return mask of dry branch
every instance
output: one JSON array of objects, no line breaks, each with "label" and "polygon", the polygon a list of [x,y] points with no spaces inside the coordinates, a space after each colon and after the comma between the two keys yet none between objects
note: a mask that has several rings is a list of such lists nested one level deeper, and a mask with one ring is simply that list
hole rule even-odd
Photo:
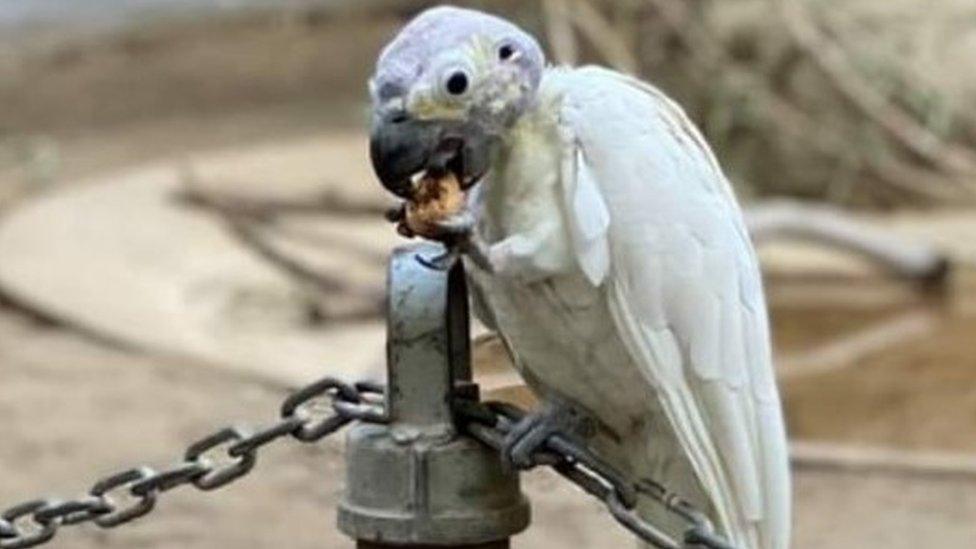
[{"label": "dry branch", "polygon": [[[832,45],[842,66],[854,73],[854,80],[866,86],[868,93],[855,96],[861,103],[855,104],[840,90],[840,100],[832,99],[834,94],[817,92],[837,90],[837,83],[818,64],[824,55],[815,48],[801,47],[786,26],[761,24],[759,18],[768,15],[769,0],[755,0],[737,3],[738,9],[719,1],[644,0],[655,9],[651,14],[685,47],[649,68],[674,74],[671,91],[683,91],[692,97],[691,107],[706,123],[704,128],[710,139],[721,147],[755,147],[745,157],[746,165],[734,164],[748,189],[799,192],[826,200],[919,205],[972,203],[976,198],[976,186],[964,179],[976,155],[963,145],[949,145],[864,82],[839,45]],[[921,91],[910,80],[898,79],[906,84],[898,96],[903,102]],[[706,122],[715,116],[735,123],[711,128]],[[670,38],[656,34],[656,46],[667,49]],[[728,14],[752,14],[729,24]],[[777,172],[765,169],[765,157],[781,169]],[[812,65],[815,76],[802,69]],[[847,191],[835,193],[840,183]],[[898,72],[896,63],[887,69]]]},{"label": "dry branch", "polygon": [[199,188],[191,184],[186,184],[176,194],[175,198],[186,204],[219,212],[223,214],[259,218],[271,218],[279,214],[304,215],[334,215],[381,218],[391,205],[381,201],[353,200],[338,192],[328,190],[307,196],[289,199],[263,198],[245,196],[238,194]]},{"label": "dry branch", "polygon": [[785,381],[840,371],[857,365],[861,359],[890,348],[896,345],[902,345],[929,335],[935,332],[939,325],[939,320],[932,312],[923,311],[913,311],[883,320],[858,331],[835,338],[810,350],[787,354],[777,359],[778,378]]},{"label": "dry branch", "polygon": [[773,201],[754,205],[747,210],[747,225],[753,241],[758,245],[771,240],[800,240],[847,251],[868,258],[900,277],[929,284],[940,284],[945,281],[949,272],[949,261],[944,254],[930,246],[907,241],[888,231],[881,230],[859,222],[834,207],[805,205],[790,201]]},{"label": "dry branch", "polygon": [[[316,320],[330,322],[359,320],[379,317],[383,312],[385,300],[381,289],[361,286],[342,277],[326,273],[280,251],[262,235],[258,223],[237,218],[226,217],[227,225],[231,233],[245,246],[256,254],[300,283],[311,287],[323,300],[315,310]],[[340,297],[345,301],[355,300],[360,305],[339,311],[333,310],[330,306],[330,298]]]},{"label": "dry branch", "polygon": [[587,39],[600,53],[608,63],[624,73],[637,74],[639,70],[639,64],[635,54],[628,46],[605,16],[588,0],[568,0],[571,2],[569,13],[573,23]]},{"label": "dry branch", "polygon": [[548,42],[554,59],[558,64],[575,65],[578,60],[578,46],[569,12],[570,11],[569,0],[541,0],[545,19]]},{"label": "dry branch", "polygon": [[805,441],[793,441],[790,446],[791,461],[795,469],[879,473],[900,475],[953,478],[965,480],[976,480],[976,455],[942,452],[927,452],[909,451],[890,448],[874,448]]},{"label": "dry branch", "polygon": [[976,159],[970,151],[945,143],[936,135],[889,102],[866,81],[851,65],[844,51],[821,35],[802,7],[794,0],[776,0],[786,27],[798,45],[821,70],[832,84],[869,120],[873,121],[904,147],[931,163],[944,172],[976,177]]}]

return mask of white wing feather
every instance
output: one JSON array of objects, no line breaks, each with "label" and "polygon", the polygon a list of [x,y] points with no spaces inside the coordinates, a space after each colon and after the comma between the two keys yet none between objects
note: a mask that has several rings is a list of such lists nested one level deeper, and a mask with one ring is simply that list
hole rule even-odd
[{"label": "white wing feather", "polygon": [[679,107],[652,86],[599,67],[560,71],[554,77],[564,96],[561,122],[564,141],[563,184],[574,252],[582,270],[594,284],[605,283],[615,321],[632,357],[642,366],[701,482],[711,497],[719,520],[741,544],[769,549],[789,546],[790,486],[784,428],[771,360],[767,316],[757,261],[730,186],[703,138]]}]

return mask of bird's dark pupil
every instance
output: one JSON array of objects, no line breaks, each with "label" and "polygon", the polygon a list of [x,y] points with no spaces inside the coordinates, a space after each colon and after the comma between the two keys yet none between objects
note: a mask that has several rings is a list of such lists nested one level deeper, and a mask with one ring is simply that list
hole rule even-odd
[{"label": "bird's dark pupil", "polygon": [[500,48],[499,53],[500,59],[505,60],[509,59],[514,53],[514,49],[509,45],[505,45]]},{"label": "bird's dark pupil", "polygon": [[459,72],[451,75],[447,82],[446,86],[449,93],[456,95],[462,94],[467,90],[468,84],[468,77],[464,74]]}]

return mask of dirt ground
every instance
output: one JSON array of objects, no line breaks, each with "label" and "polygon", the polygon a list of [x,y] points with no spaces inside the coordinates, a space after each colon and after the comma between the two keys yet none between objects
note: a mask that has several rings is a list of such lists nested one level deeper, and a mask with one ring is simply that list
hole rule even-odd
[{"label": "dirt ground", "polygon": [[[2,379],[0,394],[0,472],[0,502],[15,502],[39,495],[79,496],[97,477],[138,464],[163,467],[176,460],[186,444],[227,424],[258,424],[273,417],[282,396],[281,391],[236,378],[231,374],[178,359],[151,356],[101,345],[76,334],[44,325],[10,311],[0,314],[0,360]],[[286,545],[293,548],[353,547],[334,527],[336,499],[342,485],[341,440],[310,446],[283,440],[263,452],[253,473],[233,485],[209,494],[185,488],[163,495],[155,512],[138,522],[108,532],[90,526],[68,528],[49,546],[68,548],[190,548],[236,547],[260,549]],[[796,548],[884,547],[970,547],[976,535],[976,482],[823,471],[800,471],[796,477]],[[533,504],[534,520],[530,530],[515,539],[515,547],[527,549],[607,549],[633,546],[598,504],[544,470],[525,476],[525,489]]]},{"label": "dirt ground", "polygon": [[[900,314],[932,315],[932,333],[902,342],[894,342],[887,348],[855,360],[847,369],[786,381],[782,387],[787,402],[789,429],[794,435],[802,438],[918,450],[940,450],[958,452],[976,452],[976,439],[972,435],[976,429],[976,356],[973,352],[973,336],[976,332],[976,319],[970,314],[962,314],[935,308],[923,307]],[[794,323],[797,317],[808,319],[819,314],[824,324],[831,323],[830,312],[812,310],[802,312],[792,311]],[[788,318],[790,311],[780,311],[779,319]],[[840,327],[851,324],[837,320]]]}]

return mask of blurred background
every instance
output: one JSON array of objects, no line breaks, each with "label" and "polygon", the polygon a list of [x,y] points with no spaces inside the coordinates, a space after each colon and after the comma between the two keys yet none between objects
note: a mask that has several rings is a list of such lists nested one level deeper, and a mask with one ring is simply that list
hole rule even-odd
[{"label": "blurred background", "polygon": [[[228,422],[270,420],[285,391],[326,373],[381,377],[384,366],[383,284],[386,255],[400,240],[381,215],[392,203],[373,179],[366,152],[366,83],[380,48],[408,18],[436,2],[412,0],[6,0],[0,3],[0,471],[0,507],[40,494],[80,495],[99,476],[136,463],[164,466],[188,443]],[[796,475],[796,547],[972,547],[976,539],[976,8],[971,0],[488,0],[457,3],[503,14],[539,36],[555,62],[603,64],[643,76],[675,97],[704,130],[741,195],[763,260]],[[352,547],[334,528],[335,503],[342,479],[341,440],[311,448],[281,443],[264,454],[257,472],[217,494],[173,493],[150,518],[114,532],[83,528],[60,535],[53,547]],[[631,543],[597,504],[544,470],[524,478],[536,517],[516,548],[623,548]],[[476,366],[482,384],[497,395],[524,398],[496,342],[479,329]]]}]

